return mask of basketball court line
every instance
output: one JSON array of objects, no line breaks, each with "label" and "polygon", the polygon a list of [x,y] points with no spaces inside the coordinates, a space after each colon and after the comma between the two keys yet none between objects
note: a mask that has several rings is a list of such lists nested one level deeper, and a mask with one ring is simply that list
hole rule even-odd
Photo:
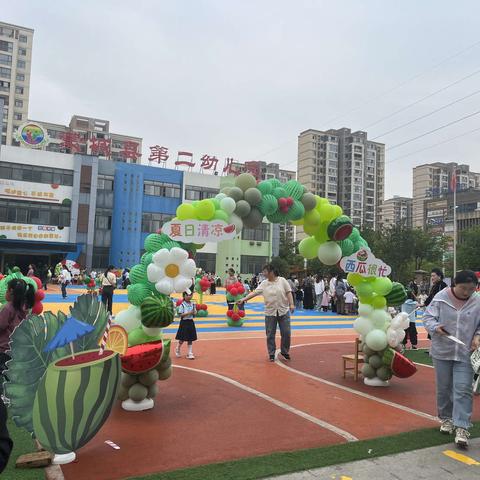
[{"label": "basketball court line", "polygon": [[[330,381],[293,368],[285,364],[278,359],[278,356],[281,350],[276,350],[275,363],[279,366],[291,372],[305,377],[310,379],[342,390],[362,397],[406,412],[438,423],[439,419],[432,415],[391,401],[385,400],[340,384],[335,383]],[[309,343],[311,344],[297,345],[292,345],[291,348],[295,348],[300,346],[317,345],[320,343]]]},{"label": "basketball court line", "polygon": [[306,420],[311,422],[340,436],[349,442],[354,442],[359,439],[350,433],[331,424],[317,418],[307,413],[297,409],[264,393],[254,389],[235,380],[229,377],[216,373],[205,370],[178,365],[171,365],[175,368],[178,368],[198,373],[202,373],[221,380],[238,388],[254,395]]}]

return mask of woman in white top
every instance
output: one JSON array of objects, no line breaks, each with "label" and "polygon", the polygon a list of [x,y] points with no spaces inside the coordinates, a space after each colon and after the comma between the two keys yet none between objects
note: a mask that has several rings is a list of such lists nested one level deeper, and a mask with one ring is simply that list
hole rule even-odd
[{"label": "woman in white top", "polygon": [[325,290],[325,283],[323,279],[320,275],[316,275],[316,280],[314,286],[316,298],[316,309],[321,312],[322,306],[323,294]]},{"label": "woman in white top", "polygon": [[101,279],[102,291],[102,302],[106,307],[107,311],[112,314],[113,297],[113,293],[117,283],[117,277],[113,271],[115,267],[113,265],[109,265],[107,269],[103,275]]},{"label": "woman in white top", "polygon": [[259,295],[263,295],[265,306],[265,322],[267,341],[267,347],[270,361],[274,362],[276,348],[275,337],[278,323],[281,335],[281,354],[285,359],[290,360],[289,352],[291,335],[290,318],[290,312],[294,312],[295,304],[290,283],[285,278],[278,276],[278,272],[273,265],[269,264],[264,267],[262,272],[266,279],[252,292],[237,303],[241,304]]}]

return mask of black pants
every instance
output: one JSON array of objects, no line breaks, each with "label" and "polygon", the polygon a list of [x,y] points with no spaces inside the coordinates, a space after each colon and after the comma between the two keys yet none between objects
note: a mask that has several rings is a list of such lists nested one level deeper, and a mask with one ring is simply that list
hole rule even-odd
[{"label": "black pants", "polygon": [[67,297],[67,293],[66,289],[67,285],[66,283],[61,283],[61,287],[62,297],[65,298]]},{"label": "black pants", "polygon": [[107,311],[111,313],[112,315],[113,294],[114,288],[113,286],[103,286],[102,289],[102,302],[106,307]]},{"label": "black pants", "polygon": [[210,294],[212,295],[216,294],[216,286],[214,282],[212,282],[210,288]]},{"label": "black pants", "polygon": [[403,343],[405,346],[408,340],[409,340],[412,346],[416,346],[418,341],[417,336],[417,331],[415,322],[410,322],[409,326],[405,331],[406,335],[403,341]]}]

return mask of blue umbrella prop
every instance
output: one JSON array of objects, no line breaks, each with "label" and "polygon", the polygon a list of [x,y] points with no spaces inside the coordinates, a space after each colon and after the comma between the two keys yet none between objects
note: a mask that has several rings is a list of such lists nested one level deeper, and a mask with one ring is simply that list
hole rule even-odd
[{"label": "blue umbrella prop", "polygon": [[81,338],[94,330],[93,326],[80,321],[70,316],[54,337],[47,345],[44,349],[45,353],[51,351],[69,344],[71,349],[73,359],[75,358],[73,344],[73,342]]}]

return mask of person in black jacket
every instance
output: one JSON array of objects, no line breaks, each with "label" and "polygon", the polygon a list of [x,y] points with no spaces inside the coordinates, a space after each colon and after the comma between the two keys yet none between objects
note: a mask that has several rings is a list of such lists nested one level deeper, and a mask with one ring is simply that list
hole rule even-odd
[{"label": "person in black jacket", "polygon": [[441,269],[437,268],[433,268],[431,271],[431,286],[429,294],[427,298],[424,303],[425,307],[429,305],[437,293],[438,293],[442,290],[447,287],[447,284],[443,281],[444,275]]},{"label": "person in black jacket", "polygon": [[13,443],[9,435],[7,427],[7,411],[2,399],[0,397],[0,473],[6,468],[11,452],[13,445]]}]

